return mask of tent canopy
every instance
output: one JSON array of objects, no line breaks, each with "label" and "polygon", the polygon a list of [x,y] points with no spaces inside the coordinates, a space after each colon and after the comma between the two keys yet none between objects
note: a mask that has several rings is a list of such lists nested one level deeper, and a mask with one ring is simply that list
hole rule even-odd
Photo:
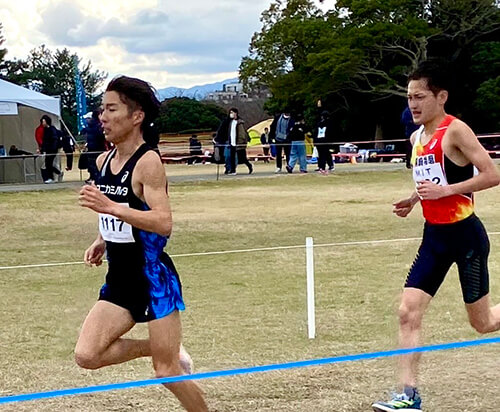
[{"label": "tent canopy", "polygon": [[264,132],[264,128],[268,128],[269,129],[273,120],[272,118],[260,122],[256,124],[249,128],[248,127],[248,132],[251,139],[250,143],[249,144],[250,146],[259,145],[260,143],[260,137]]},{"label": "tent canopy", "polygon": [[54,126],[59,127],[60,115],[60,99],[56,97],[50,97],[0,79],[0,145],[7,154],[12,144],[18,148],[33,154],[31,158],[13,158],[6,156],[0,156],[0,183],[33,182],[41,182],[40,168],[43,162],[43,158],[36,155],[37,145],[34,136],[35,128],[40,125],[40,120],[43,115],[48,115],[52,120]]},{"label": "tent canopy", "polygon": [[248,129],[249,133],[252,129],[253,130],[259,134],[259,138],[264,131],[264,127],[265,129],[267,126],[268,130],[273,120],[272,118],[260,122],[254,125]]},{"label": "tent canopy", "polygon": [[56,97],[52,97],[39,93],[0,79],[0,102],[17,103],[50,113],[60,117],[60,99]]}]

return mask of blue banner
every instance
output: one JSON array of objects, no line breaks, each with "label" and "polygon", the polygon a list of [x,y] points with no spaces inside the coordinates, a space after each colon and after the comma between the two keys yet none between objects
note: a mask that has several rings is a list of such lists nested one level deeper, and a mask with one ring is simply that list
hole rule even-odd
[{"label": "blue banner", "polygon": [[74,70],[74,75],[76,95],[77,115],[77,123],[78,131],[81,132],[81,130],[87,126],[84,116],[87,112],[87,108],[85,90],[82,83],[78,67],[78,63],[76,55],[73,60]]}]

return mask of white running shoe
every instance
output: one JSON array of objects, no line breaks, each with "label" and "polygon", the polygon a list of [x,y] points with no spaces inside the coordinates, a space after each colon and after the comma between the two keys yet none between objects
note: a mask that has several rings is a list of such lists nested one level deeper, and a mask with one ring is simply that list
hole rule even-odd
[{"label": "white running shoe", "polygon": [[281,173],[281,168],[276,168],[275,173],[276,174]]},{"label": "white running shoe", "polygon": [[54,183],[54,180],[49,178],[50,179],[45,180],[44,182],[45,184],[49,184]]}]

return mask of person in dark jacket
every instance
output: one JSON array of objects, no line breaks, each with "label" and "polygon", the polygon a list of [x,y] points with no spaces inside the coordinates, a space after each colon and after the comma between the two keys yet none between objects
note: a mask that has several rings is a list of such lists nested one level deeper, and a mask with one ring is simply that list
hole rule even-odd
[{"label": "person in dark jacket", "polygon": [[294,121],[289,112],[285,112],[275,117],[270,127],[269,140],[275,145],[276,153],[276,168],[275,173],[280,173],[282,168],[282,152],[285,152],[286,164],[288,164],[290,160],[290,155],[291,145],[288,136],[295,122]]},{"label": "person in dark jacket", "polygon": [[82,130],[82,134],[85,135],[87,143],[87,151],[86,155],[88,164],[89,179],[86,181],[96,181],[99,173],[96,163],[96,160],[99,155],[106,150],[105,142],[105,138],[99,118],[99,110],[94,110],[89,118],[87,118],[87,127]]},{"label": "person in dark jacket", "polygon": [[264,131],[261,135],[260,140],[262,147],[264,157],[265,155],[264,161],[265,163],[269,163],[269,159],[266,157],[270,155],[269,135],[269,129],[265,126]]},{"label": "person in dark jacket", "polygon": [[44,183],[54,183],[54,174],[62,177],[61,171],[54,166],[54,161],[59,148],[59,132],[52,124],[52,119],[47,115],[45,115],[41,118],[44,129],[44,133],[42,142],[41,151],[45,156],[45,168],[41,170],[42,176]]},{"label": "person in dark jacket", "polygon": [[[334,170],[335,166],[330,150],[333,139],[332,133],[333,129],[329,116],[329,112],[325,110],[321,112],[320,119],[314,130],[313,141],[318,153],[318,172],[325,175]],[[328,169],[326,169],[326,165],[328,165]]]},{"label": "person in dark jacket", "polygon": [[299,161],[300,173],[307,173],[307,160],[305,142],[306,128],[303,117],[299,115],[294,125],[290,131],[288,137],[291,143],[291,147],[290,160],[286,167],[288,173],[292,173],[296,163]]},{"label": "person in dark jacket", "polygon": [[405,143],[406,155],[406,166],[408,169],[412,169],[411,162],[412,145],[410,139],[410,138],[414,131],[415,131],[420,127],[413,122],[413,118],[410,110],[408,106],[402,111],[400,122],[404,126],[406,139]]},{"label": "person in dark jacket", "polygon": [[247,145],[250,139],[245,127],[244,122],[238,115],[238,108],[231,108],[228,113],[228,117],[222,121],[219,127],[215,141],[218,144],[224,143],[226,146],[224,154],[226,160],[225,165],[225,174],[236,175],[236,168],[238,163],[247,165],[249,175],[253,172],[253,166],[248,160],[246,151]]},{"label": "person in dark jacket", "polygon": [[74,142],[72,137],[66,129],[62,129],[60,139],[60,144],[62,148],[66,155],[66,171],[68,171],[72,170],[73,160],[73,155],[75,148]]},{"label": "person in dark jacket", "polygon": [[[215,147],[219,148],[219,155],[219,159],[224,159],[225,169],[225,174],[229,174],[231,167],[230,147],[229,142],[229,127],[231,119],[228,112],[228,116],[222,120],[219,126],[214,139],[214,143]],[[224,156],[220,156],[221,152]]]}]

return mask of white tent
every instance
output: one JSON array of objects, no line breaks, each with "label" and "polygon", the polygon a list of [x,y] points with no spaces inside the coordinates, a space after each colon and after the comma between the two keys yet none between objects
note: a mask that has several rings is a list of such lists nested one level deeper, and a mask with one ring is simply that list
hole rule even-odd
[{"label": "white tent", "polygon": [[[0,79],[0,102],[4,103],[19,104],[35,108],[50,114],[60,117],[60,99],[57,97],[50,97],[32,90],[27,89],[9,82]],[[0,115],[3,114],[0,107]]]},{"label": "white tent", "polygon": [[[0,146],[3,146],[6,155],[13,144],[18,148],[35,154],[37,149],[34,133],[35,129],[40,123],[40,118],[45,114],[51,117],[54,126],[59,127],[60,111],[60,99],[56,97],[51,97],[16,85],[0,79]],[[0,183],[11,182],[41,181],[40,170],[42,159],[34,157],[30,158],[11,158],[7,157],[0,157]]]}]

